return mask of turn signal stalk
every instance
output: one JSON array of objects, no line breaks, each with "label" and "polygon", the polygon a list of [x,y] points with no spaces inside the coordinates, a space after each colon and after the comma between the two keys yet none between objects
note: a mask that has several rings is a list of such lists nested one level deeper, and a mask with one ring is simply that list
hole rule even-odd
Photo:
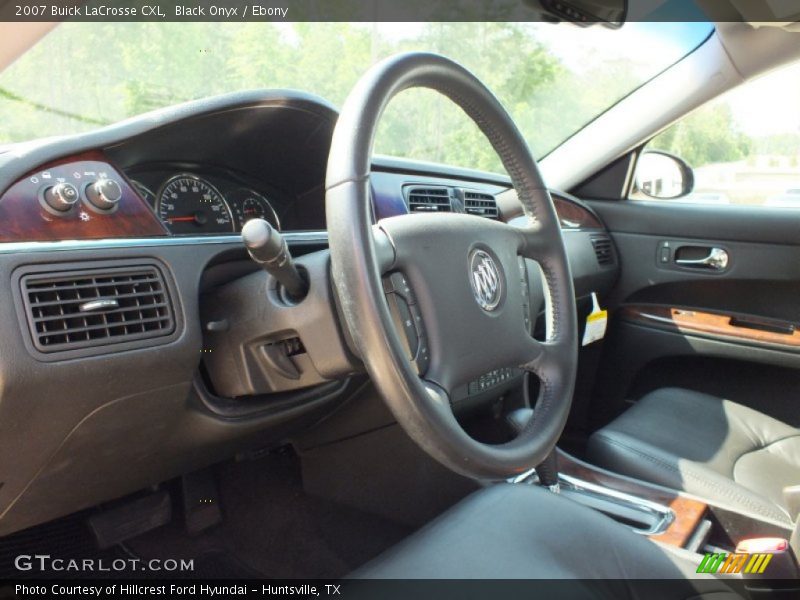
[{"label": "turn signal stalk", "polygon": [[258,218],[247,221],[242,230],[242,238],[253,261],[270,274],[282,285],[290,299],[294,301],[302,300],[306,295],[308,288],[307,282],[303,279],[294,264],[286,242],[279,232],[263,219]]}]

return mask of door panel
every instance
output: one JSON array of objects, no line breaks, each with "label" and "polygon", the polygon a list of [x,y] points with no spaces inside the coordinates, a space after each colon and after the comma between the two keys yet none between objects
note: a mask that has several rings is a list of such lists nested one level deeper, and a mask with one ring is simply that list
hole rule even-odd
[{"label": "door panel", "polygon": [[[601,426],[655,386],[678,385],[725,396],[780,418],[797,414],[796,385],[800,380],[800,210],[729,206],[703,206],[665,202],[589,201],[593,209],[601,216],[614,240],[619,255],[620,279],[607,300],[612,311],[609,334],[594,397],[592,425]],[[726,253],[727,263],[711,265],[675,261],[705,259],[714,248]],[[758,391],[770,389],[769,395]]]},{"label": "door panel", "polygon": [[662,236],[675,236],[693,239],[702,239],[712,236],[731,241],[760,242],[775,244],[800,244],[800,209],[734,205],[707,205],[683,203],[679,201],[645,201],[589,200],[588,204],[600,215],[609,229],[615,232]]},{"label": "door panel", "polygon": [[[786,293],[800,290],[800,246],[732,241],[716,235],[713,219],[709,219],[707,226],[709,237],[692,239],[667,235],[644,235],[615,232],[609,225],[620,259],[620,278],[610,297],[610,302],[617,304],[632,302],[679,303],[694,307],[746,313],[779,319],[798,319],[797,295],[793,298]],[[730,261],[724,270],[716,271],[681,267],[675,263],[675,253],[671,252],[669,260],[666,264],[661,261],[661,252],[666,243],[672,247],[683,246],[725,248]],[[785,294],[775,295],[778,290],[785,290]]]}]

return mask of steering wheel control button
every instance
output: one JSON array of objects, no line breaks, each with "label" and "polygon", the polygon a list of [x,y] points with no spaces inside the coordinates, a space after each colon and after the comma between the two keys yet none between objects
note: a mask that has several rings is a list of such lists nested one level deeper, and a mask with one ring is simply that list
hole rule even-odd
[{"label": "steering wheel control button", "polygon": [[120,184],[113,179],[102,178],[87,186],[85,190],[86,197],[92,207],[102,211],[107,212],[114,210],[117,206],[122,197],[122,190]]},{"label": "steering wheel control button", "polygon": [[520,281],[527,281],[528,278],[527,267],[524,256],[518,257],[520,273]]},{"label": "steering wheel control button", "polygon": [[430,360],[429,350],[427,340],[424,336],[419,338],[419,343],[416,356],[413,362],[419,375],[424,375],[428,368]]},{"label": "steering wheel control button", "polygon": [[429,363],[429,351],[427,339],[421,314],[412,290],[405,275],[399,272],[395,272],[382,279],[383,286],[389,308],[396,328],[402,332],[409,360],[413,363],[420,375],[426,371]]},{"label": "steering wheel control button", "polygon": [[399,331],[403,332],[409,359],[412,360],[416,355],[419,343],[419,337],[414,317],[406,300],[395,291],[387,295],[387,300],[392,316]]},{"label": "steering wheel control button", "polygon": [[530,299],[530,295],[528,275],[526,260],[525,258],[520,256],[518,259],[520,270],[520,278],[522,294],[522,305],[525,329],[530,335],[531,331]]},{"label": "steering wheel control button", "polygon": [[415,356],[418,348],[419,339],[412,314],[408,305],[404,298],[397,296],[396,300],[396,304],[401,324],[402,329],[407,339],[411,357]]},{"label": "steering wheel control button", "polygon": [[423,322],[421,314],[418,305],[412,304],[409,307],[418,339],[418,344],[416,354],[413,360],[419,375],[423,375],[427,370],[430,359],[428,344]]},{"label": "steering wheel control button", "polygon": [[69,211],[79,199],[79,193],[77,188],[73,185],[69,183],[59,183],[54,186],[47,188],[44,193],[43,197],[45,205],[56,212],[63,213]]},{"label": "steering wheel control button", "polygon": [[497,308],[502,298],[503,287],[502,276],[499,268],[495,261],[485,250],[476,249],[471,252],[469,263],[470,281],[476,301],[485,311],[490,312]]},{"label": "steering wheel control button", "polygon": [[468,393],[470,396],[482,393],[491,390],[516,378],[523,372],[519,369],[515,368],[501,368],[489,372],[474,380],[468,384]]},{"label": "steering wheel control button", "polygon": [[388,292],[394,292],[403,297],[410,306],[416,304],[416,300],[407,279],[403,273],[399,272],[392,273],[385,281],[384,290]]}]

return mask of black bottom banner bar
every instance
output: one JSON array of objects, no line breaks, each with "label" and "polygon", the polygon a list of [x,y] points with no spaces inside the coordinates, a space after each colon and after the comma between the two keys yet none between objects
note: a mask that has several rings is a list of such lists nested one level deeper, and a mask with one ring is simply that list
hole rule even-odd
[{"label": "black bottom banner bar", "polygon": [[797,598],[800,590],[797,582],[724,580],[708,579],[674,580],[353,580],[340,581],[221,580],[212,581],[174,580],[136,580],[114,581],[100,579],[96,580],[7,581],[0,583],[0,598],[183,598],[194,597],[217,598],[291,598],[295,599],[334,598],[349,600],[378,598],[382,600],[421,600],[451,598],[463,600],[501,598],[577,600],[590,599],[668,599],[710,597],[727,600],[756,598]]}]

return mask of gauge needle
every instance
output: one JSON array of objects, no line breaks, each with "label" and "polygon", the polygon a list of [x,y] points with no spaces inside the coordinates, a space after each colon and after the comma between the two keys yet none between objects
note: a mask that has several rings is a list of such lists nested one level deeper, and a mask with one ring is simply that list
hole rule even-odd
[{"label": "gauge needle", "polygon": [[171,223],[176,222],[193,222],[197,220],[195,216],[186,216],[182,217],[171,217],[167,220]]}]

